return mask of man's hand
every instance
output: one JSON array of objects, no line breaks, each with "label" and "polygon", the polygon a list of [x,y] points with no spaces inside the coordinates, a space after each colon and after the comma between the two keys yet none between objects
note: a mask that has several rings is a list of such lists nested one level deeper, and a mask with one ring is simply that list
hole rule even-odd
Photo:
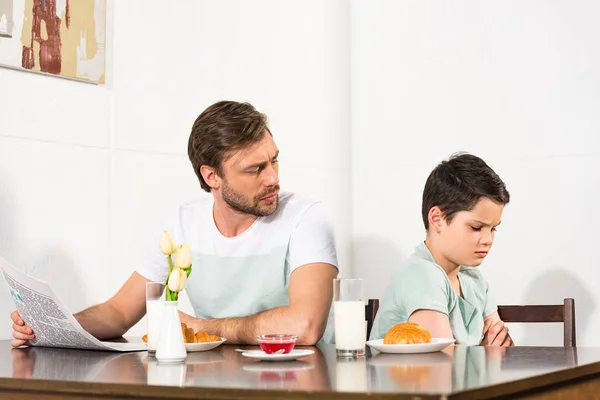
[{"label": "man's hand", "polygon": [[482,346],[491,346],[498,347],[502,346],[504,347],[513,345],[512,339],[510,337],[508,333],[508,328],[502,320],[498,320],[486,319],[483,331],[484,337],[481,343]]},{"label": "man's hand", "polygon": [[35,336],[31,327],[27,326],[16,309],[10,315],[13,322],[12,329],[13,327],[13,339],[11,342],[11,347],[18,347],[29,344],[28,341],[34,339]]}]

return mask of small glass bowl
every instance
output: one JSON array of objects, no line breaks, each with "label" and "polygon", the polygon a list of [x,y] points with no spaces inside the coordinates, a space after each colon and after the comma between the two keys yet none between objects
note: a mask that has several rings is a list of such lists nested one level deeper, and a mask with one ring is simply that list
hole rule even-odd
[{"label": "small glass bowl", "polygon": [[266,354],[281,353],[286,354],[290,353],[293,349],[297,340],[298,336],[289,334],[267,334],[263,335],[257,335],[256,338],[260,347]]}]

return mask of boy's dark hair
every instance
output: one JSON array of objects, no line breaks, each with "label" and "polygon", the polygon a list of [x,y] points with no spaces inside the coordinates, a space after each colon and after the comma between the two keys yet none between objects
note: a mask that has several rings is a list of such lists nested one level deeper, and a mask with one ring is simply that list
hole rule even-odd
[{"label": "boy's dark hair", "polygon": [[451,156],[447,161],[443,161],[435,167],[428,177],[424,188],[422,200],[422,216],[425,228],[429,228],[428,214],[432,207],[438,206],[442,212],[445,219],[449,223],[457,212],[471,210],[483,196],[497,203],[504,205],[509,203],[510,196],[503,181],[481,158],[467,153],[458,153]]},{"label": "boy's dark hair", "polygon": [[207,192],[211,191],[210,187],[204,180],[199,169],[204,165],[213,167],[220,176],[222,173],[222,163],[230,157],[233,152],[249,146],[262,140],[266,133],[271,134],[267,124],[267,119],[266,115],[256,110],[251,104],[232,101],[220,101],[210,106],[198,116],[193,125],[188,144],[188,155],[202,188]]}]

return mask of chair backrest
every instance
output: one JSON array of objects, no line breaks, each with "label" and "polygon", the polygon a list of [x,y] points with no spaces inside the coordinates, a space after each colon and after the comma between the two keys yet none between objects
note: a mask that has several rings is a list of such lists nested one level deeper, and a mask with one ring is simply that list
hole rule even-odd
[{"label": "chair backrest", "polygon": [[573,298],[564,298],[564,305],[527,305],[523,306],[511,305],[498,306],[498,312],[501,319],[505,322],[529,323],[552,322],[562,322],[564,325],[564,347],[576,347],[575,307]]},{"label": "chair backrest", "polygon": [[379,307],[379,299],[369,299],[367,304],[365,307],[365,316],[367,323],[367,340],[369,340],[370,335],[376,315],[378,311]]}]

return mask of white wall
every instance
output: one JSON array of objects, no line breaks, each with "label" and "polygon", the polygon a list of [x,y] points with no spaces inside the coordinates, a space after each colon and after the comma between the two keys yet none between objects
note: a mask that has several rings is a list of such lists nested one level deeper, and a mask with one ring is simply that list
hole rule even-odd
[{"label": "white wall", "polygon": [[[342,274],[366,277],[367,296],[380,298],[389,275],[423,237],[419,202],[425,178],[438,161],[461,149],[483,156],[506,182],[512,195],[494,249],[482,267],[502,303],[559,302],[564,296],[576,297],[580,345],[600,345],[594,332],[600,330],[600,294],[593,285],[600,277],[593,254],[599,218],[593,203],[600,194],[600,115],[600,52],[594,40],[600,33],[594,19],[600,8],[594,1],[562,2],[371,2],[319,1],[178,1],[168,6],[155,0],[108,1],[107,85],[94,86],[0,68],[0,254],[32,274],[48,280],[73,311],[102,301],[117,290],[139,261],[164,216],[177,203],[202,194],[185,154],[190,125],[201,110],[219,99],[248,100],[270,116],[272,129],[281,151],[281,187],[321,197],[331,206],[338,241]],[[519,344],[560,344],[560,329],[526,329],[511,327]],[[0,279],[0,315],[8,315],[14,306]],[[0,338],[10,337],[9,319],[0,317]],[[131,333],[144,332],[141,325]]]},{"label": "white wall", "polygon": [[[330,206],[337,236],[342,271],[349,270],[350,205],[346,201],[350,193],[349,160],[349,5],[344,1],[213,1],[179,0],[168,5],[156,0],[107,1],[107,85],[95,86],[0,68],[0,254],[30,274],[48,280],[71,310],[76,311],[109,298],[131,273],[166,216],[176,204],[203,194],[187,158],[187,139],[194,119],[207,106],[221,99],[248,100],[270,117],[272,132],[281,151],[281,189],[299,191],[323,199]],[[11,337],[9,313],[14,308],[4,281],[0,281],[0,339]],[[130,334],[143,334],[143,324],[136,326]]]},{"label": "white wall", "polygon": [[[382,1],[352,3],[352,220],[353,267],[356,274],[367,278],[367,296],[381,297],[390,274],[425,236],[420,214],[420,199],[427,174],[440,161],[456,151],[469,151],[484,158],[504,179],[511,194],[511,204],[506,207],[492,252],[481,268],[502,304],[561,303],[564,297],[575,297],[579,345],[600,345],[600,291],[596,288],[600,278],[596,254],[600,214],[595,210],[600,188],[600,50],[597,44],[600,28],[596,20],[600,4],[591,0],[571,2],[527,1],[480,2]],[[511,326],[517,344],[562,344],[561,327],[541,325],[535,327]]]}]

